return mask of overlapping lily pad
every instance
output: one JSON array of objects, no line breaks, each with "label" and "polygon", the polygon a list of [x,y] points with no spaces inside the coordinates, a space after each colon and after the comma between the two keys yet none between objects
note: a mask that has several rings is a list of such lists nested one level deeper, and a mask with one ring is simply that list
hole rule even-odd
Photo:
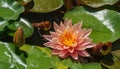
[{"label": "overlapping lily pad", "polygon": [[5,27],[9,25],[9,21],[12,20],[16,20],[18,17],[20,13],[24,12],[24,7],[20,5],[17,1],[13,0],[0,0],[0,28],[1,34],[3,32]]}]

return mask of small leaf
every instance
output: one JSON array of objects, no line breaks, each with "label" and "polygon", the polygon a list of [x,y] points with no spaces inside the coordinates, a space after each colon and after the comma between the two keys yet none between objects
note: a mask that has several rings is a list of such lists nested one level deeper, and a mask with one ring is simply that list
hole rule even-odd
[{"label": "small leaf", "polygon": [[52,1],[46,0],[33,0],[34,2],[34,7],[29,11],[36,12],[48,12],[53,11],[60,8],[63,4],[63,0],[50,0]]}]

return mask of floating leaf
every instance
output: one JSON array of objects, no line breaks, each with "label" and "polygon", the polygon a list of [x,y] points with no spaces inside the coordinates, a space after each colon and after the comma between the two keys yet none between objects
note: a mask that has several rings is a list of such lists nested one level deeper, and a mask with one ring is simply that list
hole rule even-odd
[{"label": "floating leaf", "polygon": [[10,20],[13,19],[13,20],[17,19],[20,13],[24,11],[24,7],[20,5],[17,1],[13,0],[0,0],[0,17],[1,17],[6,20]]},{"label": "floating leaf", "polygon": [[22,28],[24,32],[25,38],[30,37],[33,33],[34,29],[33,31],[33,27],[29,21],[23,18],[22,17],[19,21],[15,21],[12,23],[8,25],[8,28],[13,31],[9,31],[8,34],[11,36],[13,36],[15,31],[20,27],[22,27]]},{"label": "floating leaf", "polygon": [[[26,58],[23,56],[15,53],[18,53],[14,50],[16,49],[14,45],[9,43],[0,42],[0,57],[1,55],[0,60],[0,69],[27,69],[27,66],[24,60]],[[19,52],[20,52],[20,51],[19,50]],[[21,51],[21,53],[22,53],[22,52]],[[6,68],[6,66],[7,66],[7,67]]]},{"label": "floating leaf", "polygon": [[83,2],[87,5],[95,8],[100,7],[106,5],[112,5],[119,1],[120,0],[80,0]]},{"label": "floating leaf", "polygon": [[67,18],[72,19],[73,22],[76,23],[79,21],[82,21],[83,23],[83,27],[87,28],[91,28],[93,29],[91,34],[90,36],[93,40],[93,41],[97,43],[102,42],[104,42],[111,41],[111,42],[116,40],[120,38],[120,28],[119,30],[120,26],[120,22],[119,24],[120,17],[120,13],[116,12],[112,10],[105,9],[100,11],[97,11],[93,9],[90,9],[86,7],[77,7],[71,11],[69,11],[65,14],[64,18],[65,18],[69,17]]},{"label": "floating leaf", "polygon": [[28,69],[48,69],[52,67],[52,64],[50,58],[43,52],[38,48],[35,46],[25,45],[21,47],[21,49],[28,53],[28,59],[27,57],[26,61],[28,65]]},{"label": "floating leaf", "polygon": [[24,7],[20,5],[17,1],[13,0],[0,0],[0,32],[3,32],[5,27],[9,25],[9,21],[12,20],[16,20],[18,17],[20,13],[24,12]]},{"label": "floating leaf", "polygon": [[59,8],[63,5],[63,0],[50,0],[52,1],[48,0],[33,0],[34,2],[34,7],[29,11],[36,12],[48,12],[53,11]]}]

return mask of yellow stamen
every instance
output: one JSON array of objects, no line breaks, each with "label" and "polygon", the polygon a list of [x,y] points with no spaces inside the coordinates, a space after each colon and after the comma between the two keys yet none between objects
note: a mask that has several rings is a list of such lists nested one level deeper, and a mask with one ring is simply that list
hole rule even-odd
[{"label": "yellow stamen", "polygon": [[67,46],[71,46],[75,44],[76,42],[75,37],[71,34],[73,33],[69,33],[65,31],[61,36],[60,34],[60,38],[63,44],[65,44]]}]

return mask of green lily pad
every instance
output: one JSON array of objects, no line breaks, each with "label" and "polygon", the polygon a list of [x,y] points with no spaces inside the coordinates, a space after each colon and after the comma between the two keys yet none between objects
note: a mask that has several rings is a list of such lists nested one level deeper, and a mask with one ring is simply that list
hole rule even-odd
[{"label": "green lily pad", "polygon": [[[17,54],[16,50],[14,49],[16,49],[14,45],[10,43],[0,42],[0,57],[1,55],[0,60],[0,69],[27,69],[27,65],[24,60],[25,58],[22,54],[20,55],[21,54]],[[23,52],[18,51],[21,53]]]},{"label": "green lily pad", "polygon": [[90,9],[86,7],[77,7],[71,11],[68,11],[64,16],[64,18],[67,18],[72,19],[72,20],[74,24],[80,21],[84,22],[83,23],[83,27],[86,28],[92,28],[92,34],[91,32],[90,36],[93,40],[93,42],[97,43],[101,42],[105,42],[110,41],[112,42],[120,38],[120,28],[119,30],[120,26],[120,22],[119,24],[120,17],[120,13],[119,13],[115,11],[106,9],[98,11],[94,10],[95,9]]},{"label": "green lily pad", "polygon": [[1,17],[6,20],[10,20],[13,19],[13,20],[17,19],[20,13],[23,12],[24,12],[24,7],[20,5],[17,1],[13,0],[0,0],[0,17]]},{"label": "green lily pad", "polygon": [[[29,21],[23,18],[22,17],[19,21],[15,21],[8,25],[8,29],[13,30],[8,32],[8,33],[10,36],[14,36],[15,31],[19,28],[17,27],[20,27],[21,26],[24,32],[25,38],[26,38],[30,37],[33,33],[34,32],[33,27]],[[9,23],[10,23],[10,22],[9,21]]]},{"label": "green lily pad", "polygon": [[83,2],[87,5],[95,8],[100,7],[106,5],[112,5],[119,1],[120,0],[80,0]]},{"label": "green lily pad", "polygon": [[63,4],[63,0],[50,0],[52,1],[48,0],[33,0],[34,2],[34,7],[29,11],[36,12],[44,12],[42,13],[53,11],[60,8]]},{"label": "green lily pad", "polygon": [[16,20],[18,17],[20,13],[24,12],[24,10],[25,10],[23,6],[20,5],[17,1],[13,0],[0,0],[0,33],[2,33],[3,32],[5,27],[9,25],[9,21],[12,20]]},{"label": "green lily pad", "polygon": [[28,69],[48,69],[52,67],[52,63],[50,59],[50,57],[49,57],[43,52],[38,48],[35,46],[27,45],[25,45],[21,47],[21,50],[24,50],[26,53],[27,51],[28,57],[26,60],[26,61],[28,65]]}]

